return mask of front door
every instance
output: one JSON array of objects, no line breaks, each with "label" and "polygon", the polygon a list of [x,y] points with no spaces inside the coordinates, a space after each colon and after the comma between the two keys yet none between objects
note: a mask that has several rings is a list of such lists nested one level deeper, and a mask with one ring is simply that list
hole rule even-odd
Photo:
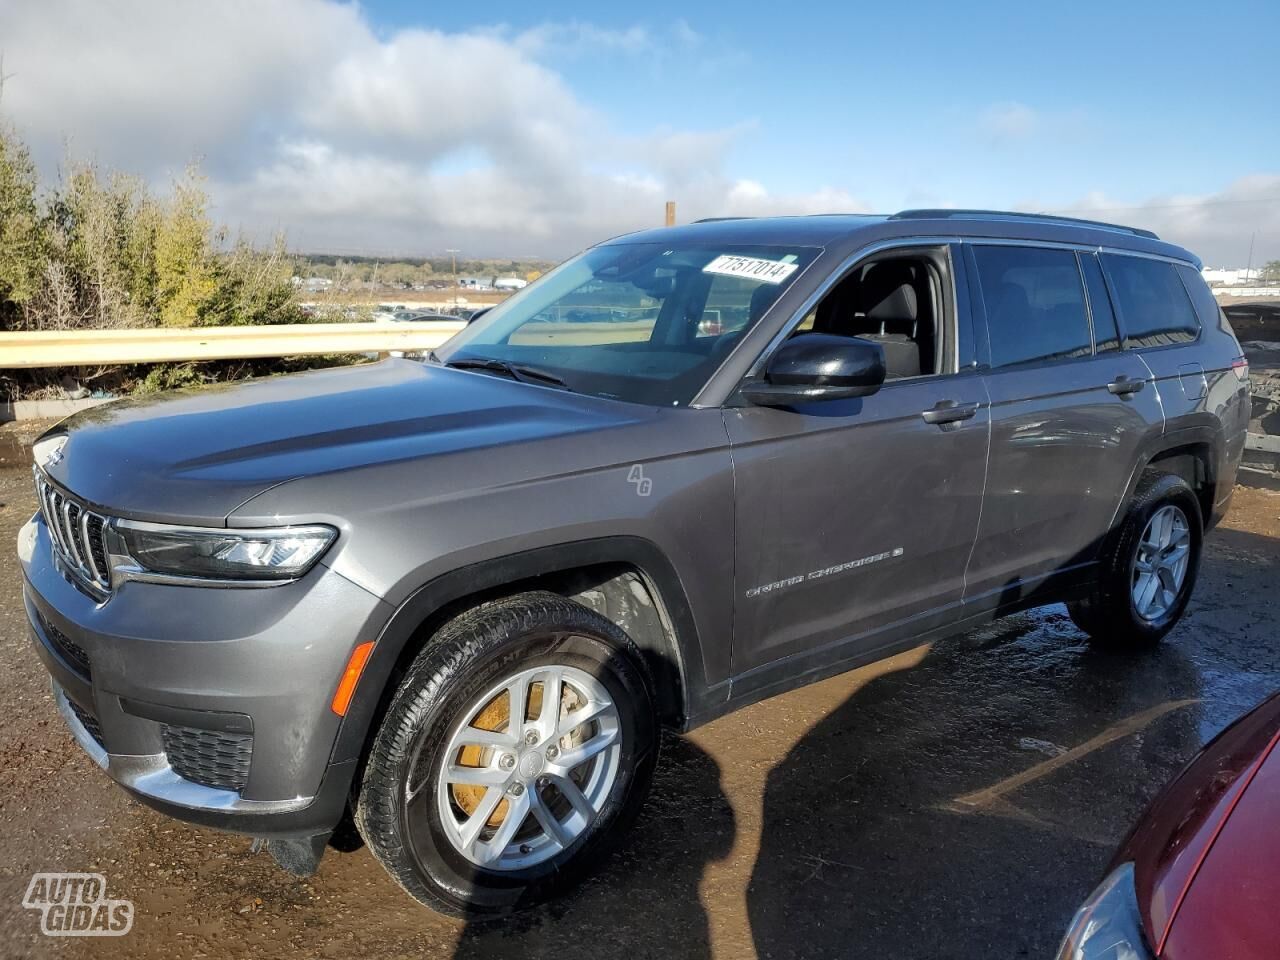
[{"label": "front door", "polygon": [[[966,566],[979,523],[987,453],[989,420],[984,385],[977,370],[955,371],[955,312],[945,250],[935,264],[920,260],[917,295],[907,299],[891,277],[911,278],[901,260],[875,274],[858,268],[828,296],[848,311],[847,321],[816,311],[822,332],[866,335],[868,328],[901,330],[895,351],[912,330],[924,347],[919,372],[911,361],[897,377],[866,398],[809,403],[782,409],[748,406],[726,408],[725,415],[734,463],[736,512],[734,693],[768,687],[772,680],[856,657],[884,643],[892,629],[961,600]],[[901,314],[904,303],[918,303],[920,316],[879,319],[876,303],[882,301]],[[867,278],[862,293],[840,289]]]}]

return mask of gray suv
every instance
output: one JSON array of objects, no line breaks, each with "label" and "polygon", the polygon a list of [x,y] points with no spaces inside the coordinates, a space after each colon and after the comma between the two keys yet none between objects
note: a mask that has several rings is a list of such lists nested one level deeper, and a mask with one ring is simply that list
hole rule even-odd
[{"label": "gray suv", "polygon": [[327,847],[364,842],[412,897],[451,914],[497,913],[550,897],[580,879],[635,816],[651,780],[662,726],[686,730],[741,706],[1027,607],[1064,600],[1074,621],[1097,642],[1136,649],[1159,640],[1185,611],[1205,534],[1228,505],[1250,413],[1246,363],[1191,254],[1139,229],[1019,214],[934,209],[893,215],[714,220],[625,236],[587,250],[494,309],[430,355],[116,403],[71,417],[34,447],[41,510],[19,534],[26,612],[62,714],[79,744],[107,774],[143,802],[185,820],[264,838],[282,866],[306,874]]}]

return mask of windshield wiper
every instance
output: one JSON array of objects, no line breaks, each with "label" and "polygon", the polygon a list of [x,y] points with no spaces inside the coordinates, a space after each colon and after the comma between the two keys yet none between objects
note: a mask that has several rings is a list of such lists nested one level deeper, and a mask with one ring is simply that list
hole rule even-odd
[{"label": "windshield wiper", "polygon": [[563,379],[553,373],[534,367],[493,358],[476,357],[453,359],[445,362],[445,367],[489,371],[505,374],[515,381],[548,385],[567,390],[572,390]]}]

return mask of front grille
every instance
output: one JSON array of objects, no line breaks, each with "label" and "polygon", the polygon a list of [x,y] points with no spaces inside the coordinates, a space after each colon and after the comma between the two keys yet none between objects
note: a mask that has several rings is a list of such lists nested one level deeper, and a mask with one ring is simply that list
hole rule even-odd
[{"label": "front grille", "polygon": [[91,680],[91,665],[89,657],[85,650],[73,641],[64,633],[46,618],[41,615],[40,624],[47,639],[54,648],[71,667],[86,681]]},{"label": "front grille", "polygon": [[251,734],[204,730],[178,726],[162,725],[162,740],[169,763],[175,772],[186,779],[210,787],[241,791],[247,781],[252,751],[253,738]]},{"label": "front grille", "polygon": [[89,510],[81,503],[56,488],[37,469],[35,476],[37,497],[56,552],[69,570],[81,579],[102,591],[110,590],[110,572],[105,542],[106,518]]},{"label": "front grille", "polygon": [[68,697],[67,702],[78,720],[100,747],[106,750],[100,725],[96,717]]}]

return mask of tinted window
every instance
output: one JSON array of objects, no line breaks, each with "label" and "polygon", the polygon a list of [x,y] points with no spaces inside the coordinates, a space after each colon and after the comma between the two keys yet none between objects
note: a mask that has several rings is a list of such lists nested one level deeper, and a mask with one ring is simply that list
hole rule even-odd
[{"label": "tinted window", "polygon": [[1181,264],[1175,268],[1183,281],[1184,285],[1192,300],[1199,318],[1201,325],[1229,327],[1226,317],[1201,274],[1191,266]]},{"label": "tinted window", "polygon": [[1031,361],[1092,355],[1092,348],[1083,289],[1075,254],[1071,251],[1013,246],[977,246],[974,250],[988,321],[992,365],[998,367]]},{"label": "tinted window", "polygon": [[1191,341],[1197,336],[1199,328],[1191,302],[1172,264],[1152,259],[1112,254],[1103,254],[1104,263],[1116,294],[1120,317],[1128,344],[1132,346],[1156,346]]},{"label": "tinted window", "polygon": [[1094,254],[1081,253],[1079,259],[1086,285],[1093,324],[1096,353],[1119,349],[1120,344],[1114,312],[1100,266]]}]

